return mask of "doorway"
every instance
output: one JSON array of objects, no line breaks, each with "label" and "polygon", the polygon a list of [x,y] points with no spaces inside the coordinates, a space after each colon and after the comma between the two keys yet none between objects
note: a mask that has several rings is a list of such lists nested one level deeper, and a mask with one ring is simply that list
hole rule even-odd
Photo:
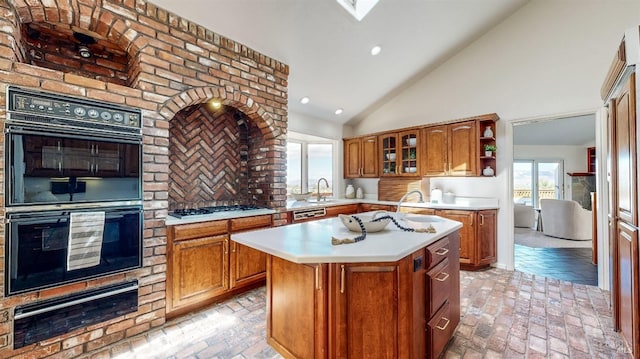
[{"label": "doorway", "polygon": [[[568,173],[588,171],[587,150],[595,145],[595,114],[513,123],[513,142],[514,152],[512,173],[514,210],[514,264],[515,270],[536,275],[549,277],[583,284],[598,285],[597,267],[591,263],[592,254],[591,241],[574,241],[545,235],[540,220],[540,199],[572,199],[571,181]],[[523,213],[528,220],[522,220]]]}]

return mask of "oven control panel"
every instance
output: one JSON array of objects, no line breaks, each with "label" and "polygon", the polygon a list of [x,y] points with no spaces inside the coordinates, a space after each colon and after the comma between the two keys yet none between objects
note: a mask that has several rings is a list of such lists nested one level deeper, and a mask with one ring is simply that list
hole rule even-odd
[{"label": "oven control panel", "polygon": [[142,128],[141,111],[138,109],[72,97],[68,96],[23,89],[11,86],[9,86],[7,92],[7,108],[10,113],[16,113],[63,119],[77,120],[85,122],[131,128]]}]

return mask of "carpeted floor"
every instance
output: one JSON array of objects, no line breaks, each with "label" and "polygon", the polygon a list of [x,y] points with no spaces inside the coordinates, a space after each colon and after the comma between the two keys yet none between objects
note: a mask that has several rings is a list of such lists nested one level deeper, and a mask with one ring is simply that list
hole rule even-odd
[{"label": "carpeted floor", "polygon": [[558,238],[547,236],[540,232],[533,229],[525,228],[515,228],[514,235],[515,243],[525,246],[535,248],[592,248],[592,240],[583,241],[571,240]]}]

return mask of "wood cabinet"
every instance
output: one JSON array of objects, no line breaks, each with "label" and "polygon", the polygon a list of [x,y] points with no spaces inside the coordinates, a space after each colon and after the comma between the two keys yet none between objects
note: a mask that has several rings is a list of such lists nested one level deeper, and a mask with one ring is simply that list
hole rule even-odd
[{"label": "wood cabinet", "polygon": [[485,268],[496,262],[497,258],[496,250],[497,246],[497,210],[470,211],[464,210],[437,210],[436,215],[453,220],[461,222],[464,226],[459,230],[460,236],[459,258],[461,269],[473,270]]},{"label": "wood cabinet", "polygon": [[618,280],[619,288],[617,309],[619,312],[619,323],[618,327],[623,338],[629,347],[635,358],[639,355],[640,329],[638,325],[640,317],[639,282],[638,281],[639,276],[638,233],[638,229],[620,221],[617,227],[617,234],[615,239],[617,246],[618,267],[616,273]]},{"label": "wood cabinet", "polygon": [[328,206],[325,208],[326,214],[324,218],[335,217],[339,215],[340,214],[346,214],[346,215],[358,213],[359,205],[355,203],[353,204],[342,205],[334,206]]},{"label": "wood cabinet", "polygon": [[344,178],[374,178],[378,177],[378,165],[379,161],[377,156],[378,150],[377,136],[367,136],[363,137],[344,140]]},{"label": "wood cabinet", "polygon": [[231,241],[229,233],[272,226],[272,215],[257,216],[169,226],[167,233],[167,316],[175,316],[210,303],[235,291],[263,281],[265,277],[266,267],[266,257],[264,253]]},{"label": "wood cabinet", "polygon": [[358,212],[380,211],[387,211],[392,212],[396,211],[396,206],[390,205],[378,204],[364,203],[360,203],[359,205]]},{"label": "wood cabinet", "polygon": [[478,169],[478,152],[477,148],[478,138],[476,121],[472,120],[446,125],[427,127],[423,129],[424,147],[424,154],[422,175],[426,176],[477,176],[479,172]]},{"label": "wood cabinet", "polygon": [[275,256],[268,256],[267,315],[267,342],[282,355],[289,358],[327,358],[327,298],[328,294],[326,284],[327,264],[296,264]]},{"label": "wood cabinet", "polygon": [[381,177],[388,176],[420,176],[420,163],[419,159],[420,151],[420,129],[414,129],[398,132],[385,133],[379,136],[380,147]]},{"label": "wood cabinet", "polygon": [[395,262],[368,263],[298,264],[273,256],[268,257],[267,313],[267,342],[286,358],[363,358],[372,356],[386,358],[436,358],[441,354],[460,320],[460,296],[459,269],[457,261],[458,236],[455,232]]},{"label": "wood cabinet", "polygon": [[[479,151],[479,169],[478,167],[479,174],[486,176],[493,176],[497,173],[496,160],[496,151],[491,151],[490,155],[485,146],[496,146],[496,136],[497,130],[496,123],[496,119],[490,117],[488,118],[482,118],[478,120],[479,144],[478,153]],[[485,171],[488,167],[492,171]]]},{"label": "wood cabinet", "polygon": [[595,174],[596,170],[596,148],[594,147],[588,147],[586,156],[587,158],[587,172]]},{"label": "wood cabinet", "polygon": [[176,308],[186,306],[208,300],[225,292],[228,288],[228,255],[229,237],[227,231],[227,220],[175,226],[169,230],[169,238],[168,255],[169,259],[168,275],[168,285],[170,292],[167,296],[168,308]]}]

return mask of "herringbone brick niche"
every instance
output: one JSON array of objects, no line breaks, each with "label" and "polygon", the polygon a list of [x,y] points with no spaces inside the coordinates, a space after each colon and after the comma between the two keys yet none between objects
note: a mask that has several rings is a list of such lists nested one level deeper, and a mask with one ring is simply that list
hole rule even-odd
[{"label": "herringbone brick niche", "polygon": [[[249,171],[248,160],[249,146],[263,141],[248,140],[249,128],[252,124],[244,114],[232,107],[226,107],[214,112],[205,103],[188,107],[181,111],[170,121],[169,156],[170,161],[169,172],[169,208],[173,209],[220,205],[243,204],[256,204],[251,201],[249,191]],[[250,131],[255,134],[260,131]]]}]

